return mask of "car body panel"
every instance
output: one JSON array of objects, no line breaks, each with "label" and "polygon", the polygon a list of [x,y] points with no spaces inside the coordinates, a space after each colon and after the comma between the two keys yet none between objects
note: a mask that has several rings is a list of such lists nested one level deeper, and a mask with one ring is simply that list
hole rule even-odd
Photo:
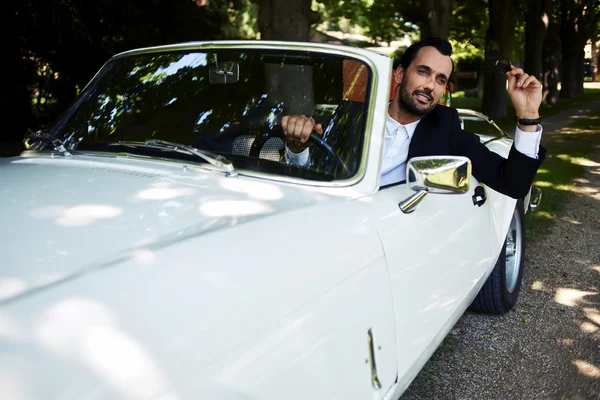
[{"label": "car body panel", "polygon": [[[283,394],[295,379],[310,379],[315,385],[297,392],[297,399],[309,394],[330,393],[343,396],[342,384],[355,374],[357,398],[376,393],[368,379],[358,379],[367,368],[367,331],[373,328],[377,345],[386,350],[395,348],[395,332],[386,264],[377,233],[357,201],[319,204],[282,215],[274,222],[267,217],[236,226],[237,236],[232,236],[231,227],[181,239],[160,250],[148,245],[117,263],[98,267],[48,288],[5,303],[3,317],[14,329],[14,337],[1,346],[2,360],[18,365],[38,365],[34,371],[17,369],[11,373],[17,382],[25,380],[36,382],[28,387],[34,397],[59,398],[70,393],[77,398],[93,395],[115,398],[142,397],[159,394],[175,385],[172,394],[176,398],[193,398],[193,393],[212,393],[220,399],[242,392],[248,398],[265,398]],[[396,360],[394,351],[380,351],[377,359],[381,382],[390,388],[396,379]],[[338,369],[343,354],[345,369],[332,377],[323,372]],[[338,253],[339,260],[328,258],[324,265],[322,254]],[[230,242],[231,250],[224,260],[223,242]],[[293,238],[316,237],[308,243],[297,243]],[[316,224],[320,220],[327,220],[329,228]],[[23,347],[31,348],[32,352],[18,352]]]},{"label": "car body panel", "polygon": [[489,203],[479,207],[473,205],[471,195],[477,183],[472,177],[470,193],[463,195],[428,194],[413,213],[405,214],[398,208],[398,203],[409,196],[412,192],[404,185],[383,190],[375,196],[373,217],[381,235],[390,271],[390,277],[394,298],[398,336],[399,384],[399,389],[405,389],[412,379],[410,371],[419,370],[414,365],[420,363],[421,354],[432,354],[439,343],[439,332],[446,332],[455,324],[454,315],[464,311],[463,298],[474,290],[479,278],[486,273],[495,260],[500,247],[492,234],[492,230],[485,232],[474,229],[477,225],[492,225]]},{"label": "car body panel", "polygon": [[457,111],[461,128],[478,135],[483,143],[487,143],[494,140],[503,139],[513,139],[514,137],[503,130],[492,120],[482,113],[474,110],[469,109],[457,108]]},{"label": "car body panel", "polygon": [[[478,183],[472,176],[470,191],[461,195],[427,194],[411,214],[403,214],[397,205],[415,192],[404,183],[378,190],[392,68],[391,58],[367,50],[311,43],[235,41],[191,43],[125,52],[114,58],[157,52],[219,48],[291,49],[352,56],[364,61],[373,69],[365,134],[368,141],[358,176],[346,181],[321,182],[275,176],[241,169],[237,177],[225,177],[225,173],[205,163],[75,151],[70,158],[50,150],[26,152],[19,157],[0,161],[4,260],[0,273],[0,393],[14,399],[152,398],[173,399],[398,399],[473,299],[495,266],[516,202],[486,187],[487,202],[478,208],[470,199]],[[505,137],[484,142],[492,150],[506,157],[513,139]]]},{"label": "car body panel", "polygon": [[[1,204],[4,235],[23,238],[23,245],[36,250],[26,253],[21,246],[8,246],[4,252],[4,275],[15,279],[15,291],[19,288],[24,291],[65,278],[89,266],[100,266],[112,263],[124,257],[136,257],[135,253],[147,247],[163,247],[185,235],[200,235],[219,229],[231,228],[255,219],[291,211],[311,204],[343,201],[344,197],[332,197],[289,186],[276,186],[268,181],[243,177],[239,179],[226,178],[223,174],[178,166],[153,163],[80,157],[73,159],[42,157],[32,157],[3,162],[2,171],[4,187]],[[30,193],[32,186],[37,188],[35,194]],[[7,292],[0,299],[12,296]]]}]

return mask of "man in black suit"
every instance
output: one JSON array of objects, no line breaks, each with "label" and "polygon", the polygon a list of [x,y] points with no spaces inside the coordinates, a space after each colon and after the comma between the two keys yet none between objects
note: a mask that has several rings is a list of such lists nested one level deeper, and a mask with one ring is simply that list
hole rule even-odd
[{"label": "man in black suit", "polygon": [[[416,156],[439,155],[456,155],[468,157],[472,161],[473,175],[488,186],[510,197],[521,198],[527,194],[536,173],[544,158],[545,150],[540,144],[542,129],[539,119],[539,108],[542,98],[542,86],[536,78],[525,73],[522,69],[513,67],[507,74],[509,94],[518,119],[514,144],[507,159],[491,151],[479,141],[478,137],[461,129],[456,109],[438,105],[453,71],[453,63],[450,57],[452,50],[450,43],[440,38],[427,38],[411,45],[404,54],[394,76],[397,86],[395,95],[388,108],[381,181],[381,187],[405,180],[407,160]],[[283,131],[287,138],[286,161],[298,164],[305,164],[308,157],[308,138],[311,133],[323,134],[323,127],[312,118],[294,115],[283,117],[281,122]]]}]

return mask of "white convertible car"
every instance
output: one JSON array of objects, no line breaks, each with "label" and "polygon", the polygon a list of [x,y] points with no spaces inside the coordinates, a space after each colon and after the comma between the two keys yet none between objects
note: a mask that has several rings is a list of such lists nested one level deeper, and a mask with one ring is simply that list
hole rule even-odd
[{"label": "white convertible car", "polygon": [[[29,149],[17,157],[0,160],[2,238],[0,280],[0,397],[4,399],[220,399],[227,400],[318,399],[398,399],[467,308],[504,314],[514,306],[520,289],[525,245],[524,213],[538,204],[540,193],[534,188],[525,199],[512,200],[476,182],[469,160],[460,156],[410,159],[406,183],[380,188],[379,179],[392,68],[391,58],[369,51],[330,44],[251,42],[190,43],[130,51],[111,58],[48,132],[31,133],[25,142]],[[313,139],[310,161],[304,166],[287,163],[279,119],[288,112],[313,115],[326,127],[322,140]],[[512,141],[507,135],[484,140],[492,150],[506,156]]]}]

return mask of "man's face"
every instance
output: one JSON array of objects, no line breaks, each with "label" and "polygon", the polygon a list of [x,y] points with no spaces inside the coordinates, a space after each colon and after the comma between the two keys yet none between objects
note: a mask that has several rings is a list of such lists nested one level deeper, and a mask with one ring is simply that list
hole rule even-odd
[{"label": "man's face", "polygon": [[400,67],[396,70],[395,78],[399,85],[399,96],[398,100],[401,108],[410,113],[415,115],[422,116],[431,111],[438,103],[445,90],[448,80],[452,70],[452,63],[450,57],[442,54],[433,47],[428,46],[420,49],[413,61],[405,71]]}]

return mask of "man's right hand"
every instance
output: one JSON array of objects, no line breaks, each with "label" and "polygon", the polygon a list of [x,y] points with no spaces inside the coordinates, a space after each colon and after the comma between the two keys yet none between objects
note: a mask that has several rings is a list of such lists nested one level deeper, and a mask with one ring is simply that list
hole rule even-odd
[{"label": "man's right hand", "polygon": [[323,135],[323,128],[321,124],[316,123],[313,118],[302,115],[292,115],[290,116],[283,116],[281,122],[282,129],[287,141],[287,145],[290,150],[295,153],[300,153],[308,147],[309,136],[313,131],[320,135]]}]

